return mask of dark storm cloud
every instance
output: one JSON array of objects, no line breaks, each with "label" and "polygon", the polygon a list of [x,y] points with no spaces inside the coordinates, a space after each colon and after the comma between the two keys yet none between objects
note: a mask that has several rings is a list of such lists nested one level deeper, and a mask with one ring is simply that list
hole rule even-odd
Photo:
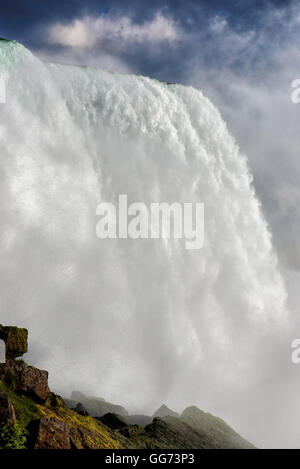
[{"label": "dark storm cloud", "polygon": [[193,30],[197,31],[210,17],[216,14],[225,15],[230,22],[238,28],[249,28],[256,24],[257,18],[264,10],[273,6],[286,8],[291,1],[287,0],[258,1],[248,0],[242,2],[234,1],[230,2],[223,0],[198,1],[168,0],[164,1],[158,0],[133,0],[126,2],[119,0],[90,0],[83,2],[78,0],[48,1],[39,2],[35,0],[13,0],[1,5],[0,27],[2,36],[21,41],[26,45],[37,46],[44,42],[40,27],[56,21],[68,22],[75,18],[88,14],[93,16],[103,14],[130,16],[138,24],[150,19],[156,11],[163,8],[172,13],[173,17],[181,24],[183,28],[189,31]]},{"label": "dark storm cloud", "polygon": [[[238,35],[251,31],[257,34],[266,27],[264,14],[274,8],[290,11],[287,7],[290,2],[275,0],[270,2],[258,1],[229,2],[217,0],[209,1],[157,0],[149,1],[133,0],[126,2],[119,0],[90,0],[83,3],[77,0],[41,2],[31,0],[19,1],[13,0],[1,6],[0,35],[12,39],[16,39],[32,50],[42,52],[42,57],[67,62],[83,62],[89,65],[98,65],[104,68],[126,62],[126,67],[118,65],[121,71],[131,70],[136,73],[150,76],[166,81],[186,82],[185,71],[185,64],[196,56],[201,57],[201,65],[208,66],[224,62],[224,51],[214,44],[215,32],[207,27],[215,17],[223,18]],[[49,26],[57,24],[68,25],[87,17],[108,19],[112,22],[117,22],[122,18],[128,19],[135,27],[150,24],[159,12],[166,18],[175,24],[181,36],[175,45],[163,41],[159,44],[154,44],[150,41],[141,41],[122,47],[122,41],[116,37],[105,36],[82,53],[49,40]],[[245,57],[233,50],[230,55],[236,54],[229,66],[243,67]],[[268,34],[277,36],[278,28],[273,28]],[[89,31],[92,38],[93,31]]]}]

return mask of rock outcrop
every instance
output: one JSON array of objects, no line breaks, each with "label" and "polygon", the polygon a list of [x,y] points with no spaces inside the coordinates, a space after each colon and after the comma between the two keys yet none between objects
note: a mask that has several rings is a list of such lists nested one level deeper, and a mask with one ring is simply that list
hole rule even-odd
[{"label": "rock outcrop", "polygon": [[163,417],[170,416],[175,417],[179,417],[179,414],[176,412],[170,409],[165,405],[162,405],[153,415],[152,417],[154,418],[158,417],[162,418]]},{"label": "rock outcrop", "polygon": [[69,428],[67,424],[61,420],[54,417],[50,417],[49,419],[45,418],[41,418],[37,420],[33,420],[30,424],[27,429],[30,435],[28,446],[34,449],[71,449],[71,443],[70,439]]},{"label": "rock outcrop", "polygon": [[[66,402],[59,396],[50,391],[48,384],[48,372],[28,365],[21,360],[13,359],[27,351],[27,329],[0,326],[0,338],[6,342],[8,360],[4,363],[0,363],[0,425],[10,422],[19,424],[9,426],[16,429],[21,442],[17,443],[24,449],[24,440],[28,449],[141,449],[146,448],[166,450],[170,449],[253,448],[251,445],[220,419],[202,411],[196,407],[189,407],[180,416],[163,404],[154,414],[155,418],[142,415],[130,415],[122,406],[111,404],[102,398],[88,397],[79,392],[73,392],[72,399]],[[11,441],[3,441],[4,446]]]},{"label": "rock outcrop", "polygon": [[90,415],[89,414],[88,412],[83,405],[84,404],[78,403],[74,409],[73,410],[78,413],[78,414],[86,417]]},{"label": "rock outcrop", "polygon": [[27,329],[21,328],[14,326],[2,326],[0,323],[0,339],[5,342],[5,352],[6,360],[14,359],[21,356],[28,351],[28,333]]},{"label": "rock outcrop", "polygon": [[120,429],[119,432],[124,436],[127,438],[130,438],[135,437],[144,436],[145,434],[144,428],[136,424],[132,425],[129,425]]},{"label": "rock outcrop", "polygon": [[145,427],[145,433],[152,443],[153,447],[163,449],[205,449],[205,444],[203,440],[203,435],[200,434],[179,418],[171,417],[165,417],[163,418],[155,418],[152,423]]},{"label": "rock outcrop", "polygon": [[16,422],[16,417],[14,408],[9,397],[7,393],[3,392],[0,392],[0,426],[5,424],[10,421],[15,422]]},{"label": "rock outcrop", "polygon": [[190,406],[185,409],[181,416],[181,420],[187,424],[201,435],[204,442],[210,448],[234,449],[253,448],[251,444],[244,439],[227,424],[221,419],[199,409],[195,406]]},{"label": "rock outcrop", "polygon": [[128,424],[124,417],[113,413],[108,413],[98,419],[108,427],[114,430],[117,430],[127,426]]},{"label": "rock outcrop", "polygon": [[17,394],[21,394],[29,396],[35,401],[41,403],[45,402],[50,395],[50,390],[48,384],[48,372],[34,367],[18,361],[9,360],[5,363],[0,363],[0,380]]}]

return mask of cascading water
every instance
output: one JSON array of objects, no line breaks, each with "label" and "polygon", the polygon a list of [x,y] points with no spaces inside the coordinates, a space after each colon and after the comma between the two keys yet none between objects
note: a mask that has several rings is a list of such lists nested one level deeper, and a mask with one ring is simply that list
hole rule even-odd
[{"label": "cascading water", "polygon": [[[194,403],[203,408],[217,401],[221,394],[241,392],[257,379],[260,357],[274,330],[285,323],[285,291],[279,273],[268,230],[252,186],[246,160],[240,153],[217,110],[198,90],[177,85],[169,85],[144,77],[122,75],[85,68],[43,63],[22,46],[13,42],[0,42],[0,77],[6,85],[6,104],[0,105],[1,263],[0,278],[0,322],[28,327],[30,331],[30,361],[49,370],[51,386],[62,392],[74,389],[103,396],[137,410],[145,411],[166,401],[178,408]],[[99,240],[96,236],[96,207],[100,201],[117,201],[118,194],[128,194],[128,202],[203,202],[205,206],[205,240],[203,249],[188,251],[182,241],[148,240]]]}]

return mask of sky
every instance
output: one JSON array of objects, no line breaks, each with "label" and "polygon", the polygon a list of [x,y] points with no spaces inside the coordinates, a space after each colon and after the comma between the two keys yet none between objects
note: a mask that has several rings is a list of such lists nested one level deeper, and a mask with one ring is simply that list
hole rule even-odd
[{"label": "sky", "polygon": [[[144,75],[168,82],[189,85],[201,90],[219,109],[242,152],[247,155],[253,178],[253,183],[269,227],[289,296],[288,303],[290,314],[290,336],[283,341],[276,357],[278,368],[274,365],[274,379],[282,380],[282,386],[277,386],[270,402],[277,406],[283,394],[287,400],[287,392],[293,404],[297,401],[300,382],[300,369],[290,363],[290,342],[300,334],[299,306],[300,252],[298,237],[300,231],[299,138],[300,105],[292,104],[291,97],[291,82],[300,76],[300,2],[296,1],[151,1],[84,1],[63,1],[41,2],[12,0],[1,6],[0,36],[19,41],[44,60],[49,61],[98,67],[117,72]],[[294,412],[292,403],[288,412]],[[279,426],[279,419],[273,423]],[[295,421],[293,431],[298,427]]]}]

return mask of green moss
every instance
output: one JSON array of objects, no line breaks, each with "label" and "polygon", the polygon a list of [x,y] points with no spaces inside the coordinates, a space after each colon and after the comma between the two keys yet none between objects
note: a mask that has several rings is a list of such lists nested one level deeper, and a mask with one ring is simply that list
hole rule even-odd
[{"label": "green moss", "polygon": [[15,429],[17,434],[23,435],[22,431],[26,428],[31,421],[43,417],[47,419],[55,417],[64,422],[68,425],[72,442],[78,448],[83,448],[97,449],[104,448],[108,449],[129,448],[144,448],[151,447],[149,439],[143,434],[128,438],[122,435],[117,431],[113,431],[100,421],[90,416],[83,416],[67,408],[63,400],[52,392],[44,405],[35,404],[29,397],[18,395],[9,387],[0,381],[0,391],[6,392],[9,396],[15,409],[17,420],[17,426]]},{"label": "green moss", "polygon": [[21,356],[28,351],[28,333],[27,329],[23,328],[19,328],[15,326],[2,326],[0,323],[0,339],[4,340],[6,349],[6,359],[13,359]]},{"label": "green moss", "polygon": [[20,358],[21,359],[15,359],[17,358],[13,359],[13,361],[21,364],[27,365],[27,364],[24,359]]},{"label": "green moss", "polygon": [[88,416],[89,417],[82,416],[71,410],[63,406],[57,405],[54,410],[47,407],[38,405],[39,409],[44,418],[54,417],[58,418],[67,424],[70,430],[70,434],[73,442],[76,444],[77,448],[102,449],[100,448],[112,449],[123,448],[124,437],[111,430],[99,421],[92,417]]},{"label": "green moss", "polygon": [[52,393],[45,405],[40,405],[36,404],[28,397],[18,395],[0,381],[0,391],[6,392],[9,396],[15,409],[17,420],[21,429],[26,428],[30,421],[42,417],[49,418],[53,416],[68,424],[73,441],[78,448],[122,448],[124,437],[113,431],[97,420],[91,417],[84,417],[67,408],[61,398]]},{"label": "green moss", "polygon": [[24,396],[20,396],[14,393],[11,389],[6,386],[0,381],[0,391],[6,392],[9,396],[15,409],[17,419],[21,427],[26,427],[31,420],[36,419],[40,417],[40,413],[38,408],[36,404],[29,398]]}]

